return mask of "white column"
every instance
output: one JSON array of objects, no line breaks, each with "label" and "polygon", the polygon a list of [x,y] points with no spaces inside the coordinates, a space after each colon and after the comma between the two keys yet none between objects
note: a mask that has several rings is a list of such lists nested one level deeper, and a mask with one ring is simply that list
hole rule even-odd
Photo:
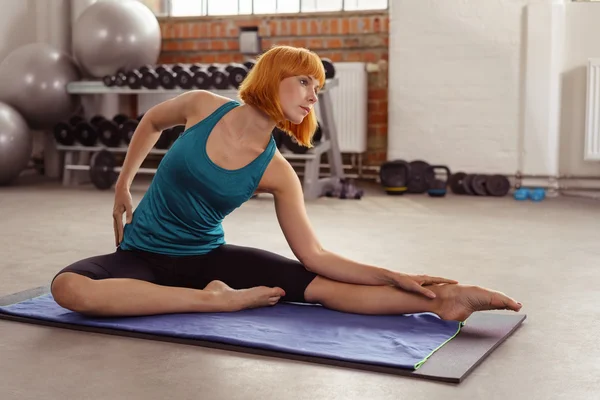
[{"label": "white column", "polygon": [[523,108],[523,129],[520,146],[519,169],[523,175],[538,175],[551,177],[550,185],[557,187],[558,183],[556,179],[559,173],[560,131],[561,86],[561,73],[563,64],[565,28],[565,3],[561,0],[528,5],[526,24],[526,70],[524,82],[525,86]]}]

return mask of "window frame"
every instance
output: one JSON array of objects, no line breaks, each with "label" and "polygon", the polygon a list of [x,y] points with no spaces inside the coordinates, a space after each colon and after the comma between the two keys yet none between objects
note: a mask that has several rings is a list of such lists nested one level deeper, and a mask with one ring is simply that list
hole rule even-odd
[{"label": "window frame", "polygon": [[[350,13],[373,12],[385,12],[389,10],[391,0],[385,0],[386,4],[385,8],[368,8],[346,9],[346,3],[352,0],[341,0],[341,10],[309,11],[303,10],[303,0],[297,0],[299,4],[299,12],[289,12],[255,13],[254,3],[262,0],[250,0],[252,5],[250,13],[239,13],[241,0],[236,1],[238,4],[237,13],[229,14],[209,14],[208,9],[209,1],[216,1],[214,0],[194,0],[201,2],[201,14],[177,15],[173,15],[173,2],[178,1],[189,2],[189,0],[159,0],[160,4],[152,6],[143,0],[137,0],[146,4],[157,18],[184,18],[221,17],[267,16],[302,15],[304,16],[312,14],[316,14],[320,15],[330,13]],[[168,9],[164,12],[160,12],[156,9]],[[275,0],[276,6],[279,0]]]}]

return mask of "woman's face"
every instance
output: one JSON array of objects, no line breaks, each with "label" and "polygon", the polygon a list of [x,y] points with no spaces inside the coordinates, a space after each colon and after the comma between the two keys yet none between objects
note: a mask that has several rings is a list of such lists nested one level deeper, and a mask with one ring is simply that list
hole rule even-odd
[{"label": "woman's face", "polygon": [[280,104],[286,119],[295,124],[300,124],[309,113],[318,100],[317,95],[319,86],[319,82],[311,76],[305,75],[287,77],[282,80],[279,89],[279,94]]}]

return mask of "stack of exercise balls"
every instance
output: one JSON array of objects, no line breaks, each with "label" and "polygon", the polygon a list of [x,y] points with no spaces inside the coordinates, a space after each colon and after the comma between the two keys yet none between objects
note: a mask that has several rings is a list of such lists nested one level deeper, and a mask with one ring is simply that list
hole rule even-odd
[{"label": "stack of exercise balls", "polygon": [[72,30],[73,56],[68,55],[45,43],[36,43],[25,45],[11,52],[0,64],[0,185],[6,185],[14,181],[28,165],[33,148],[33,130],[49,130],[60,121],[67,119],[76,112],[80,105],[79,97],[67,92],[68,83],[86,78],[99,78],[108,74],[114,74],[121,68],[135,68],[141,65],[157,63],[159,57],[161,42],[160,28],[156,16],[140,1],[126,0],[121,1],[98,1],[86,8],[75,22]]}]

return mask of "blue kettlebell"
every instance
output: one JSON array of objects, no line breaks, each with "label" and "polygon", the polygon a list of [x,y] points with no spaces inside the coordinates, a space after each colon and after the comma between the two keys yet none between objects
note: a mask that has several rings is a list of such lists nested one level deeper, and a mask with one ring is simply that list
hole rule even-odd
[{"label": "blue kettlebell", "polygon": [[521,201],[528,200],[530,195],[530,193],[529,189],[525,188],[520,188],[514,192],[514,196],[515,200]]},{"label": "blue kettlebell", "polygon": [[537,202],[541,201],[545,199],[545,190],[542,188],[534,188],[536,189],[532,189],[530,193],[530,199],[533,201]]}]

